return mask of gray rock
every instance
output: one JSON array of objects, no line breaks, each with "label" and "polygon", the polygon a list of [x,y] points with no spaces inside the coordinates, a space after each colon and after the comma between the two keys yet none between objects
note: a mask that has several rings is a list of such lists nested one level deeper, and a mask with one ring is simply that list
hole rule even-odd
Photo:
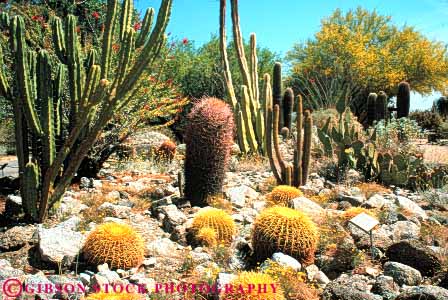
[{"label": "gray rock", "polygon": [[436,273],[441,269],[441,261],[437,256],[431,249],[424,245],[420,242],[416,240],[405,240],[394,244],[389,247],[385,253],[389,260],[401,263],[412,267],[420,271],[423,276],[432,276]]},{"label": "gray rock", "polygon": [[8,195],[6,199],[5,208],[5,214],[9,216],[13,216],[18,215],[22,213],[22,198],[19,196],[12,195]]},{"label": "gray rock", "polygon": [[[20,277],[24,275],[24,272],[21,270],[13,268],[9,262],[10,261],[8,261],[4,259],[0,259],[0,281],[3,280],[5,280],[11,278],[16,278]],[[1,292],[0,294],[1,296]]]},{"label": "gray rock", "polygon": [[406,288],[403,293],[398,296],[395,300],[444,300],[448,299],[448,290],[437,286],[433,286],[427,285],[429,286],[418,286],[414,287]]},{"label": "gray rock", "polygon": [[46,277],[42,271],[40,271],[37,273],[32,275],[28,275],[25,279],[24,281],[24,285],[28,286],[33,296],[40,297],[40,299],[52,299],[53,297],[56,293],[56,291],[52,291],[51,289],[46,290],[44,289],[39,292],[38,286],[39,288],[39,286],[43,287],[52,285],[51,281]]},{"label": "gray rock", "polygon": [[421,283],[422,279],[421,273],[417,270],[413,268],[403,264],[395,262],[386,262],[383,267],[384,269],[384,275],[394,278],[394,281],[400,285],[404,285],[413,286],[417,285]]},{"label": "gray rock", "polygon": [[372,293],[380,295],[386,300],[394,300],[397,296],[399,293],[399,288],[392,277],[388,276],[381,275],[376,278],[374,283],[372,287]]},{"label": "gray rock", "polygon": [[319,284],[324,285],[328,284],[330,281],[330,280],[326,275],[326,274],[321,271],[320,271],[316,273],[313,279]]},{"label": "gray rock", "polygon": [[100,180],[92,180],[92,187],[96,189],[101,189],[102,187],[102,181]]},{"label": "gray rock", "polygon": [[80,189],[86,189],[91,188],[93,187],[92,182],[89,178],[85,177],[81,177],[80,182]]},{"label": "gray rock", "polygon": [[99,275],[107,279],[107,281],[111,284],[117,284],[121,283],[120,277],[117,272],[109,270],[104,270],[97,273],[97,275]]},{"label": "gray rock", "polygon": [[27,226],[16,226],[9,229],[3,233],[0,233],[0,250],[5,251],[14,251],[19,249],[29,243],[34,243],[33,238],[37,228],[33,225],[29,225]]},{"label": "gray rock", "polygon": [[56,286],[62,287],[61,291],[55,290],[55,298],[60,299],[65,299],[69,298],[69,296],[73,297],[74,296],[78,298],[84,294],[83,290],[85,289],[82,281],[74,278],[70,278],[66,276],[60,275],[48,275],[48,280]]},{"label": "gray rock", "polygon": [[100,287],[103,286],[109,285],[109,282],[106,277],[103,276],[98,274],[93,274],[95,275],[92,275],[89,287],[94,288],[100,286]]},{"label": "gray rock", "polygon": [[59,205],[57,209],[56,215],[60,217],[63,217],[69,215],[77,215],[88,208],[89,207],[81,202],[81,201],[70,196],[64,196]]},{"label": "gray rock", "polygon": [[218,274],[217,283],[221,286],[225,286],[226,284],[230,284],[236,277],[236,275],[235,274],[225,273],[220,273]]},{"label": "gray rock", "polygon": [[411,213],[419,218],[425,221],[428,217],[425,211],[418,205],[413,201],[405,197],[401,196],[396,196],[396,203],[401,209],[405,209],[407,212]]},{"label": "gray rock", "polygon": [[152,241],[147,244],[147,250],[148,248],[150,254],[161,256],[159,255],[169,256],[175,254],[178,247],[176,243],[172,241],[168,238],[159,238],[159,239]]},{"label": "gray rock", "polygon": [[363,207],[370,208],[376,208],[380,209],[385,205],[386,201],[382,195],[378,194],[373,194],[363,205]]},{"label": "gray rock", "polygon": [[325,215],[325,210],[318,204],[313,201],[308,199],[308,198],[301,196],[303,197],[299,197],[292,200],[292,206],[293,208],[302,212],[306,214],[316,222],[320,221]]},{"label": "gray rock", "polygon": [[367,199],[363,196],[355,196],[343,194],[339,194],[339,201],[345,201],[349,202],[352,206],[361,206],[366,200]]},{"label": "gray rock", "polygon": [[361,275],[357,275],[351,276],[344,274],[335,280],[327,284],[322,294],[322,299],[325,300],[382,300],[381,296],[370,293],[370,288],[368,282],[368,278]]},{"label": "gray rock", "polygon": [[67,267],[71,265],[75,260],[83,246],[85,239],[84,235],[79,232],[74,232],[72,226],[68,221],[67,224],[62,223],[55,227],[48,229],[43,228],[42,225],[38,225],[38,234],[39,252],[43,261],[55,264],[61,263],[62,266]]},{"label": "gray rock", "polygon": [[236,187],[232,187],[226,190],[226,193],[230,200],[230,201],[235,207],[240,208],[244,207],[246,203],[246,200],[256,200],[259,194],[252,188],[248,186],[244,185],[241,185]]},{"label": "gray rock", "polygon": [[315,265],[313,264],[306,267],[305,268],[305,272],[307,275],[308,280],[310,281],[314,280],[315,276],[318,274],[319,270],[319,268]]},{"label": "gray rock", "polygon": [[107,216],[111,217],[115,217],[124,219],[129,217],[131,213],[131,208],[126,206],[119,205],[115,205],[111,203],[108,202],[104,202],[103,204],[98,207],[98,211],[103,213]]},{"label": "gray rock", "polygon": [[176,227],[181,225],[185,223],[187,220],[187,218],[184,213],[179,210],[174,204],[170,204],[172,205],[163,206],[159,207],[159,212],[163,214],[164,216],[162,223],[163,221],[163,226],[166,231],[170,233],[174,232]]},{"label": "gray rock", "polygon": [[154,257],[150,257],[150,258],[145,259],[142,264],[143,265],[146,267],[154,267],[156,265],[157,261],[158,260]]},{"label": "gray rock", "polygon": [[79,276],[80,281],[86,286],[89,286],[91,281],[91,276],[89,274],[85,273],[80,273]]},{"label": "gray rock", "polygon": [[420,235],[420,226],[419,226],[412,222],[408,221],[399,221],[389,226],[391,227],[392,235],[392,239],[396,242],[400,241],[404,239],[418,239]]},{"label": "gray rock", "polygon": [[272,254],[272,260],[284,266],[289,267],[298,272],[299,271],[300,271],[302,267],[299,261],[298,261],[294,258],[288,255],[279,252]]}]

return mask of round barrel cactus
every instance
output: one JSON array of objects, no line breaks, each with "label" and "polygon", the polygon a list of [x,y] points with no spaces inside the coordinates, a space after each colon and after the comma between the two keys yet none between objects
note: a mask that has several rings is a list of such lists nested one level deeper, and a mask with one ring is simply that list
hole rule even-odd
[{"label": "round barrel cactus", "polygon": [[234,128],[234,123],[233,114],[229,106],[221,100],[214,98],[205,98],[194,105],[191,112],[188,116],[188,121],[185,133],[186,150],[185,165],[185,183],[184,194],[186,199],[190,200],[190,203],[195,206],[207,206],[207,199],[211,196],[222,194],[222,185],[224,180],[225,172],[230,156],[231,148],[233,144]]}]

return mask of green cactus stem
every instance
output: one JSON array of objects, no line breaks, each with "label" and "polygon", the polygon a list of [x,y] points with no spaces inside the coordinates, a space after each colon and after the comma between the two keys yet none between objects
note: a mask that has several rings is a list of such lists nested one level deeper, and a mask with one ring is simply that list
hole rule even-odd
[{"label": "green cactus stem", "polygon": [[283,99],[283,111],[284,121],[283,126],[289,129],[290,132],[292,132],[292,115],[294,103],[294,93],[292,89],[288,87],[285,91]]},{"label": "green cactus stem", "polygon": [[397,102],[397,118],[407,117],[409,116],[410,104],[410,84],[404,81],[398,85]]}]

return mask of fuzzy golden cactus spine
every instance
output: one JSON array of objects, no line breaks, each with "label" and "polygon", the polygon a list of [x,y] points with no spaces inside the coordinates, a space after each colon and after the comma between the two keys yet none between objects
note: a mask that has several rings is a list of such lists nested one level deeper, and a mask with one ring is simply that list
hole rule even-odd
[{"label": "fuzzy golden cactus spine", "polygon": [[233,114],[229,106],[221,100],[214,98],[205,98],[194,105],[192,110],[188,117],[188,122],[185,133],[186,150],[185,165],[185,186],[184,193],[186,198],[190,201],[192,205],[201,206],[207,206],[207,200],[209,197],[221,194],[226,169],[230,156],[230,151],[233,144],[233,135],[234,125]]},{"label": "fuzzy golden cactus spine", "polygon": [[259,261],[263,261],[267,258],[271,257],[274,252],[282,252],[295,258],[305,265],[313,264],[314,259],[314,255],[319,237],[318,229],[308,216],[299,211],[287,207],[275,206],[263,210],[255,220],[251,237],[255,258]]},{"label": "fuzzy golden cactus spine", "polygon": [[250,44],[249,63],[246,57],[240,25],[238,9],[238,0],[231,0],[231,15],[234,43],[239,67],[243,83],[241,87],[241,99],[237,99],[230,70],[230,66],[227,53],[226,30],[225,22],[226,18],[226,0],[220,0],[220,46],[221,58],[224,68],[223,76],[226,84],[226,89],[229,103],[231,103],[237,123],[237,138],[240,148],[243,153],[265,153],[265,130],[264,126],[265,112],[260,102],[258,80],[258,62],[256,40],[256,36],[253,32],[250,37]]},{"label": "fuzzy golden cactus spine", "polygon": [[82,251],[88,262],[95,265],[106,263],[112,268],[130,269],[131,268],[138,267],[142,262],[144,258],[145,247],[144,242],[139,233],[134,230],[131,226],[124,224],[108,222],[100,225],[91,232],[87,238]]},{"label": "fuzzy golden cactus spine", "polygon": [[[30,181],[21,179],[21,194],[30,193],[24,197],[31,205],[25,205],[26,215],[41,223],[46,218],[48,210],[61,198],[82,161],[113,114],[124,108],[139,87],[138,80],[158,55],[166,40],[164,33],[170,16],[172,0],[162,0],[155,25],[153,30],[148,26],[137,35],[129,25],[132,14],[133,0],[125,0],[119,10],[119,0],[108,0],[105,27],[102,39],[102,50],[99,58],[92,54],[86,59],[78,39],[76,18],[70,14],[64,19],[64,27],[61,19],[54,17],[51,22],[53,38],[53,46],[57,59],[51,59],[47,51],[43,49],[36,51],[29,49],[25,41],[26,34],[24,20],[20,15],[10,18],[3,12],[1,16],[1,27],[9,26],[10,38],[9,48],[2,48],[1,61],[6,54],[13,62],[12,78],[6,77],[4,68],[0,69],[0,96],[10,100],[13,104],[16,138],[16,147],[19,165],[19,174],[24,174],[27,164],[31,161],[38,166],[39,190],[32,186],[23,186]],[[67,86],[69,100],[67,104],[68,113],[62,109],[61,101],[63,97],[65,86]],[[120,51],[117,56],[112,50],[113,43],[120,43]],[[141,51],[134,51],[136,38],[140,41]],[[148,25],[152,17],[153,11],[149,9],[146,18]],[[116,41],[114,34],[119,27],[121,36]],[[68,124],[63,124],[63,114],[67,114]],[[38,215],[34,213],[35,209],[29,208],[37,205]],[[112,74],[111,69],[117,70]]]},{"label": "fuzzy golden cactus spine", "polygon": [[269,194],[267,198],[269,202],[270,203],[274,205],[287,206],[289,206],[291,201],[295,198],[302,196],[303,194],[300,190],[294,187],[286,185],[280,185],[276,187]]},{"label": "fuzzy golden cactus spine", "polygon": [[[222,242],[227,245],[231,243],[234,236],[236,232],[236,227],[234,222],[231,216],[221,209],[211,208],[205,208],[198,212],[198,214],[194,217],[192,225],[192,230],[197,239],[202,240],[209,243]],[[214,234],[215,241],[213,242],[213,232]]]}]

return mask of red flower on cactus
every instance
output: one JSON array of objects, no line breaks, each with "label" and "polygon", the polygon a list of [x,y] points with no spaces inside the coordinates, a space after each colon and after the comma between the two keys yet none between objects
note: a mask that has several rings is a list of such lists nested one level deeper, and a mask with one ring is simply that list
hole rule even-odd
[{"label": "red flower on cactus", "polygon": [[120,49],[120,45],[116,44],[114,44],[112,45],[112,49],[116,54]]},{"label": "red flower on cactus", "polygon": [[32,20],[35,21],[43,21],[43,17],[42,16],[34,15],[33,17],[32,15]]},{"label": "red flower on cactus", "polygon": [[184,39],[182,41],[183,45],[187,45],[189,42],[190,41],[186,38],[182,38]]},{"label": "red flower on cactus", "polygon": [[173,83],[173,79],[169,79],[165,82],[169,85],[171,85]]},{"label": "red flower on cactus", "polygon": [[96,11],[94,11],[91,15],[94,19],[98,20],[100,18],[100,14]]},{"label": "red flower on cactus", "polygon": [[309,78],[309,82],[313,84],[314,82],[315,84],[315,79],[311,78],[310,80]]},{"label": "red flower on cactus", "polygon": [[133,27],[135,31],[136,31],[140,30],[142,25],[140,24],[142,23],[138,22],[134,24]]}]

